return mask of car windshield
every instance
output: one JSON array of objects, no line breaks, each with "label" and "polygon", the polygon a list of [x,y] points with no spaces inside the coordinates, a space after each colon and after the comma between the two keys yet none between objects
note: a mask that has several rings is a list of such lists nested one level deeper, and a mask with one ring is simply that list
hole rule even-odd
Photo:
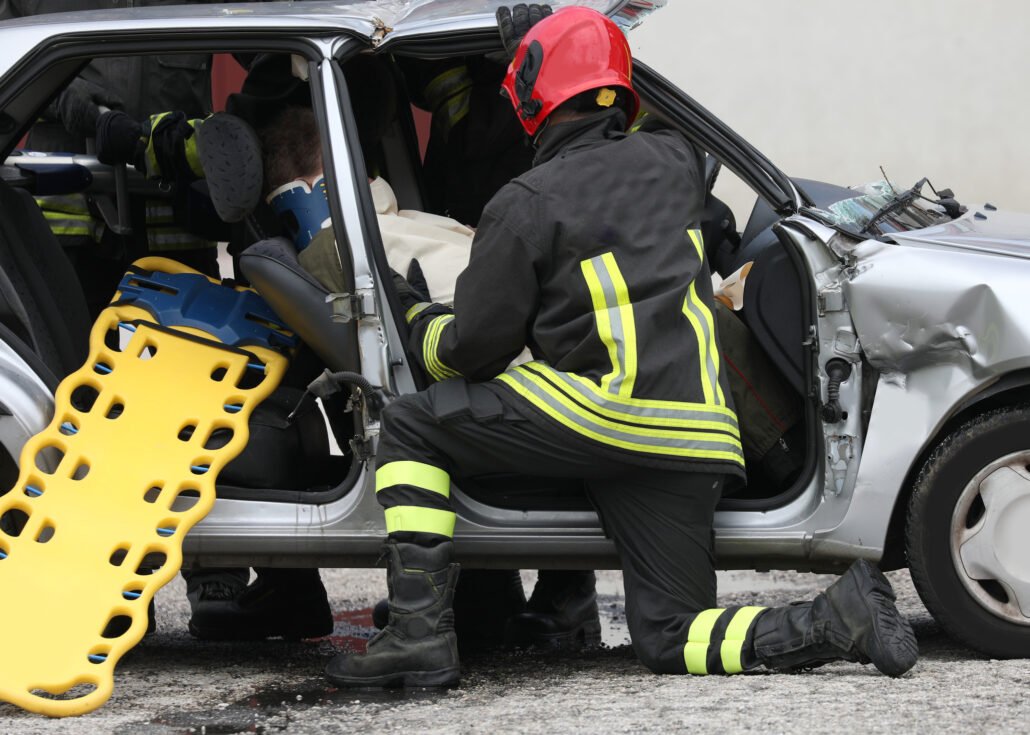
[{"label": "car windshield", "polygon": [[885,179],[855,188],[857,196],[839,201],[822,209],[810,210],[826,222],[847,231],[877,235],[920,229],[936,224],[945,216],[941,212],[917,204],[917,196],[912,196],[912,190],[898,190]]}]

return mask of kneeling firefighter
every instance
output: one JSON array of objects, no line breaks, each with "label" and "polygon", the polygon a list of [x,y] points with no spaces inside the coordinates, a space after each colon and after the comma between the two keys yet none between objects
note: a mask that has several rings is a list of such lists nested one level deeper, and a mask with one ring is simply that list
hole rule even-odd
[{"label": "kneeling firefighter", "polygon": [[[338,686],[449,685],[460,675],[451,604],[459,565],[452,563],[453,512],[448,498],[451,479],[532,469],[556,477],[581,478],[623,565],[629,631],[637,655],[654,673],[735,673],[758,667],[789,668],[840,659],[873,664],[893,677],[913,667],[918,653],[911,627],[895,608],[893,591],[880,570],[861,560],[815,600],[780,608],[716,608],[712,520],[725,478],[743,477],[743,459],[736,418],[719,355],[709,272],[699,229],[704,194],[702,153],[675,131],[624,133],[640,107],[631,83],[631,53],[624,36],[604,14],[573,6],[540,21],[523,38],[502,85],[537,150],[533,169],[508,184],[488,203],[474,240],[470,264],[458,279],[453,309],[419,302],[413,289],[395,275],[411,329],[412,351],[439,382],[396,401],[384,411],[377,457],[376,492],[386,514],[390,622],[361,655],[339,655],[328,664],[327,677]],[[537,360],[506,370],[508,363],[528,344]]]}]

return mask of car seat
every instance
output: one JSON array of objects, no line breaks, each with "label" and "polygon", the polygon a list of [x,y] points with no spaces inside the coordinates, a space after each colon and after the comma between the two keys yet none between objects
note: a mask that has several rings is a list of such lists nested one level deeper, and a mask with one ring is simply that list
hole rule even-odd
[{"label": "car seat", "polygon": [[[360,371],[360,361],[358,356],[356,322],[333,322],[333,306],[328,300],[330,292],[302,267],[298,261],[294,245],[284,238],[278,237],[261,241],[246,249],[238,259],[244,276],[271,306],[278,315],[315,353],[331,371]],[[348,278],[349,264],[345,269],[345,281],[352,281],[352,276]]]},{"label": "car seat", "polygon": [[49,389],[54,390],[61,379],[80,367],[88,354],[89,314],[84,294],[74,270],[31,195],[0,181],[0,210],[5,214],[0,220],[0,335],[37,373]]}]

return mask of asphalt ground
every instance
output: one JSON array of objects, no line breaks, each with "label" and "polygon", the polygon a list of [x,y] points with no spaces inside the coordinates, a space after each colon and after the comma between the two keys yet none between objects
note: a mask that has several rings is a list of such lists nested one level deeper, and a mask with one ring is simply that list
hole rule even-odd
[{"label": "asphalt ground", "polygon": [[[336,615],[335,634],[325,639],[301,642],[215,643],[195,641],[186,631],[189,612],[183,582],[177,580],[157,594],[157,630],[118,664],[114,696],[97,712],[71,719],[53,720],[0,703],[0,727],[4,733],[205,733],[518,733],[677,732],[686,730],[771,733],[1030,732],[1030,660],[991,661],[954,643],[937,627],[916,596],[906,573],[892,573],[902,611],[910,617],[919,639],[921,658],[914,670],[897,681],[880,675],[871,667],[842,663],[794,674],[755,673],[732,677],[657,677],[637,662],[628,643],[619,573],[601,572],[599,586],[605,646],[581,653],[497,652],[465,656],[462,685],[445,691],[378,692],[335,690],[320,677],[326,660],[340,650],[360,650],[372,633],[370,607],[386,591],[383,570],[324,570],[323,574]],[[831,581],[832,577],[787,573],[720,573],[720,604],[781,604],[811,596]]]}]

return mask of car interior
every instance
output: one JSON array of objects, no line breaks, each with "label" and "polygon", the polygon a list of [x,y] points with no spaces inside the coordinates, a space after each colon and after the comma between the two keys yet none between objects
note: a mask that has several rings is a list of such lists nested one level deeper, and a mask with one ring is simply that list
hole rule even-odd
[{"label": "car interior", "polygon": [[[355,323],[330,319],[333,307],[328,290],[301,266],[293,249],[281,237],[277,222],[263,202],[240,223],[214,223],[218,239],[228,241],[235,268],[221,276],[253,287],[302,341],[283,384],[252,418],[250,445],[218,478],[218,497],[279,502],[328,503],[352,490],[360,467],[350,446],[359,424],[346,390],[314,401],[302,401],[305,386],[325,370],[357,372],[360,367]],[[787,462],[774,474],[750,457],[748,486],[729,490],[721,508],[762,510],[788,502],[808,485],[818,465],[816,405],[810,395],[812,356],[804,344],[811,322],[814,302],[802,261],[772,230],[780,216],[759,198],[740,231],[732,210],[711,192],[721,167],[710,155],[704,233],[712,269],[724,277],[751,261],[743,307],[728,317],[741,321],[765,358],[753,368],[777,372],[800,419],[795,426],[785,426],[778,447]],[[0,180],[0,207],[9,214],[0,223],[0,338],[11,344],[51,389],[80,365],[86,354],[90,320],[79,278],[32,197],[56,191],[39,185],[43,178],[9,160]],[[437,54],[432,59],[381,55],[394,83],[378,94],[394,96],[396,103],[373,150],[365,150],[362,164],[391,183],[401,209],[432,211],[424,163],[425,151],[437,129],[412,83],[413,69],[442,62]],[[580,485],[566,480],[520,476],[494,476],[461,483],[460,492],[487,506],[523,510],[582,510],[591,508]],[[289,95],[254,101],[229,98],[228,109],[258,129],[271,110],[285,103],[313,105],[320,124],[325,125],[318,95],[312,94],[310,84],[295,78]],[[378,236],[369,246],[380,271],[386,262]],[[355,117],[359,106],[380,102],[351,96]],[[344,280],[353,283],[348,258],[343,257]],[[95,200],[115,196],[113,191],[90,191]],[[428,378],[420,372],[413,377],[423,388]],[[280,64],[289,64],[289,55],[278,54]],[[338,242],[341,253],[347,254],[348,243]],[[394,319],[403,336],[404,319]]]}]

